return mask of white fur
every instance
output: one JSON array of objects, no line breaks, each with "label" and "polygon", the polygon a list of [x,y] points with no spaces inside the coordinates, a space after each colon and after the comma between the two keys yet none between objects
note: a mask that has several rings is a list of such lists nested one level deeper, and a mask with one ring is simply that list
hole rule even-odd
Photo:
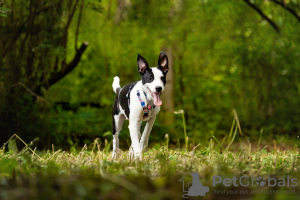
[{"label": "white fur", "polygon": [[118,129],[117,129],[115,134],[113,136],[113,153],[112,157],[114,158],[118,153],[119,149],[119,134],[122,129],[122,126],[125,119],[124,114],[123,116],[120,112],[119,114],[114,116],[115,123],[118,124]]},{"label": "white fur", "polygon": [[[150,83],[142,84],[142,81],[138,81],[135,86],[131,89],[130,96],[130,104],[129,127],[131,140],[132,142],[131,147],[133,150],[135,157],[139,157],[141,160],[142,152],[143,150],[148,147],[148,141],[150,133],[156,117],[160,110],[160,106],[157,106],[153,109],[149,111],[147,118],[143,118],[143,110],[137,95],[137,91],[139,90],[141,99],[145,102],[146,105],[151,104],[149,105],[154,105],[152,96],[148,88],[153,92],[155,92],[157,87],[162,87],[162,93],[164,89],[164,85],[161,79],[163,75],[161,71],[156,68],[151,68],[154,75],[154,80]],[[117,124],[121,127],[126,116],[124,110],[119,105],[120,113],[114,116],[115,122]],[[118,136],[121,128],[118,129],[113,137],[113,157],[115,156],[118,150],[119,146],[119,141]],[[119,77],[115,76],[113,84],[113,88],[115,92],[118,87],[120,87],[119,83],[120,81]],[[147,121],[146,125],[142,135],[140,132],[142,121]],[[143,94],[146,93],[147,97]]]},{"label": "white fur", "polygon": [[[137,95],[136,95],[138,90],[139,90],[141,95],[140,94],[141,99],[145,102],[146,105],[150,103],[152,106],[153,104],[153,100],[151,95],[147,88],[146,89],[144,85],[143,87],[142,81],[140,81],[132,88],[130,98],[130,107],[129,126],[130,134],[132,142],[132,146],[134,153],[135,157],[141,157],[143,149],[148,147],[148,139],[153,125],[155,120],[156,116],[160,110],[160,106],[156,106],[153,110],[149,110],[148,117],[143,119],[143,110]],[[141,128],[142,121],[147,121],[147,123],[144,130],[142,135],[141,136],[140,130],[140,126]],[[143,93],[144,91],[147,95],[147,99],[146,97]]]},{"label": "white fur", "polygon": [[117,90],[116,92],[117,88],[120,88],[120,78],[117,76],[115,76],[114,79],[112,86],[115,93],[117,93]]}]

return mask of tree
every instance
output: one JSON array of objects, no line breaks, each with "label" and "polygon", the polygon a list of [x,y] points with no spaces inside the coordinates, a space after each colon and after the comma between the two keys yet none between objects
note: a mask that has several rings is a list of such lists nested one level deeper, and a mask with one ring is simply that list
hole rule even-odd
[{"label": "tree", "polygon": [[[40,127],[42,123],[38,116],[39,114],[37,109],[41,109],[34,104],[34,100],[41,100],[40,96],[43,88],[48,89],[72,71],[78,64],[81,57],[88,45],[88,42],[83,42],[79,49],[77,38],[78,38],[80,23],[85,1],[83,0],[70,0],[64,1],[60,0],[46,1],[37,1],[32,0],[15,2],[11,0],[8,6],[12,9],[7,18],[2,18],[0,22],[1,26],[6,28],[0,30],[1,37],[0,40],[2,44],[0,48],[1,60],[1,95],[3,103],[1,107],[1,123],[6,136],[15,132],[26,135],[34,134]],[[70,59],[68,46],[68,36],[71,23],[76,23],[76,32],[74,50],[74,57]],[[37,124],[28,127],[28,121],[34,120]]]}]

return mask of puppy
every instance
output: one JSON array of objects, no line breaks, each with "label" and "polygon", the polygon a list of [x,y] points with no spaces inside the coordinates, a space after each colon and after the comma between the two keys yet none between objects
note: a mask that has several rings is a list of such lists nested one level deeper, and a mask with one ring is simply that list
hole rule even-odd
[{"label": "puppy", "polygon": [[[165,88],[166,82],[166,76],[169,69],[168,66],[168,57],[164,52],[160,52],[158,59],[158,66],[150,68],[146,60],[142,56],[138,55],[137,60],[138,70],[141,75],[141,80],[125,85],[122,89],[120,86],[120,81],[119,77],[115,76],[112,86],[114,91],[117,95],[112,110],[113,132],[112,130],[113,138],[113,158],[116,155],[119,147],[119,139],[118,137],[125,119],[129,121],[129,128],[134,156],[141,158],[143,149],[148,148],[148,139],[157,114],[159,113],[162,104],[161,95]],[[147,122],[142,135],[140,133],[142,121],[146,121]]]}]

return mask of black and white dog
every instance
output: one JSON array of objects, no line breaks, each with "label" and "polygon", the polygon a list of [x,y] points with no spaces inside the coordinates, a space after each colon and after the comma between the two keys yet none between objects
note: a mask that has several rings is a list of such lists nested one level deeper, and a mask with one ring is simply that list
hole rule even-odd
[{"label": "black and white dog", "polygon": [[[159,113],[162,103],[161,98],[161,94],[164,90],[166,83],[166,75],[168,71],[168,57],[164,52],[160,52],[158,60],[158,66],[150,68],[146,60],[142,56],[138,55],[137,60],[138,70],[141,75],[141,80],[125,85],[122,89],[120,86],[120,81],[119,77],[115,76],[112,86],[114,91],[117,95],[114,103],[112,112],[113,128],[113,158],[116,155],[119,147],[119,139],[118,137],[125,119],[129,120],[129,128],[133,151],[135,156],[141,158],[142,152],[144,148],[147,148],[148,144],[148,139],[157,114]],[[140,132],[142,121],[147,121],[142,136]]]}]

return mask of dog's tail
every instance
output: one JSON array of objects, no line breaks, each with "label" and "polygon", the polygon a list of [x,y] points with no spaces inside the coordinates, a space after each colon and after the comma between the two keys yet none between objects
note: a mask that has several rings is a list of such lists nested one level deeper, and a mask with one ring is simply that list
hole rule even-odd
[{"label": "dog's tail", "polygon": [[117,76],[115,76],[114,79],[112,86],[114,91],[118,96],[119,93],[121,88],[120,85],[120,78]]}]

